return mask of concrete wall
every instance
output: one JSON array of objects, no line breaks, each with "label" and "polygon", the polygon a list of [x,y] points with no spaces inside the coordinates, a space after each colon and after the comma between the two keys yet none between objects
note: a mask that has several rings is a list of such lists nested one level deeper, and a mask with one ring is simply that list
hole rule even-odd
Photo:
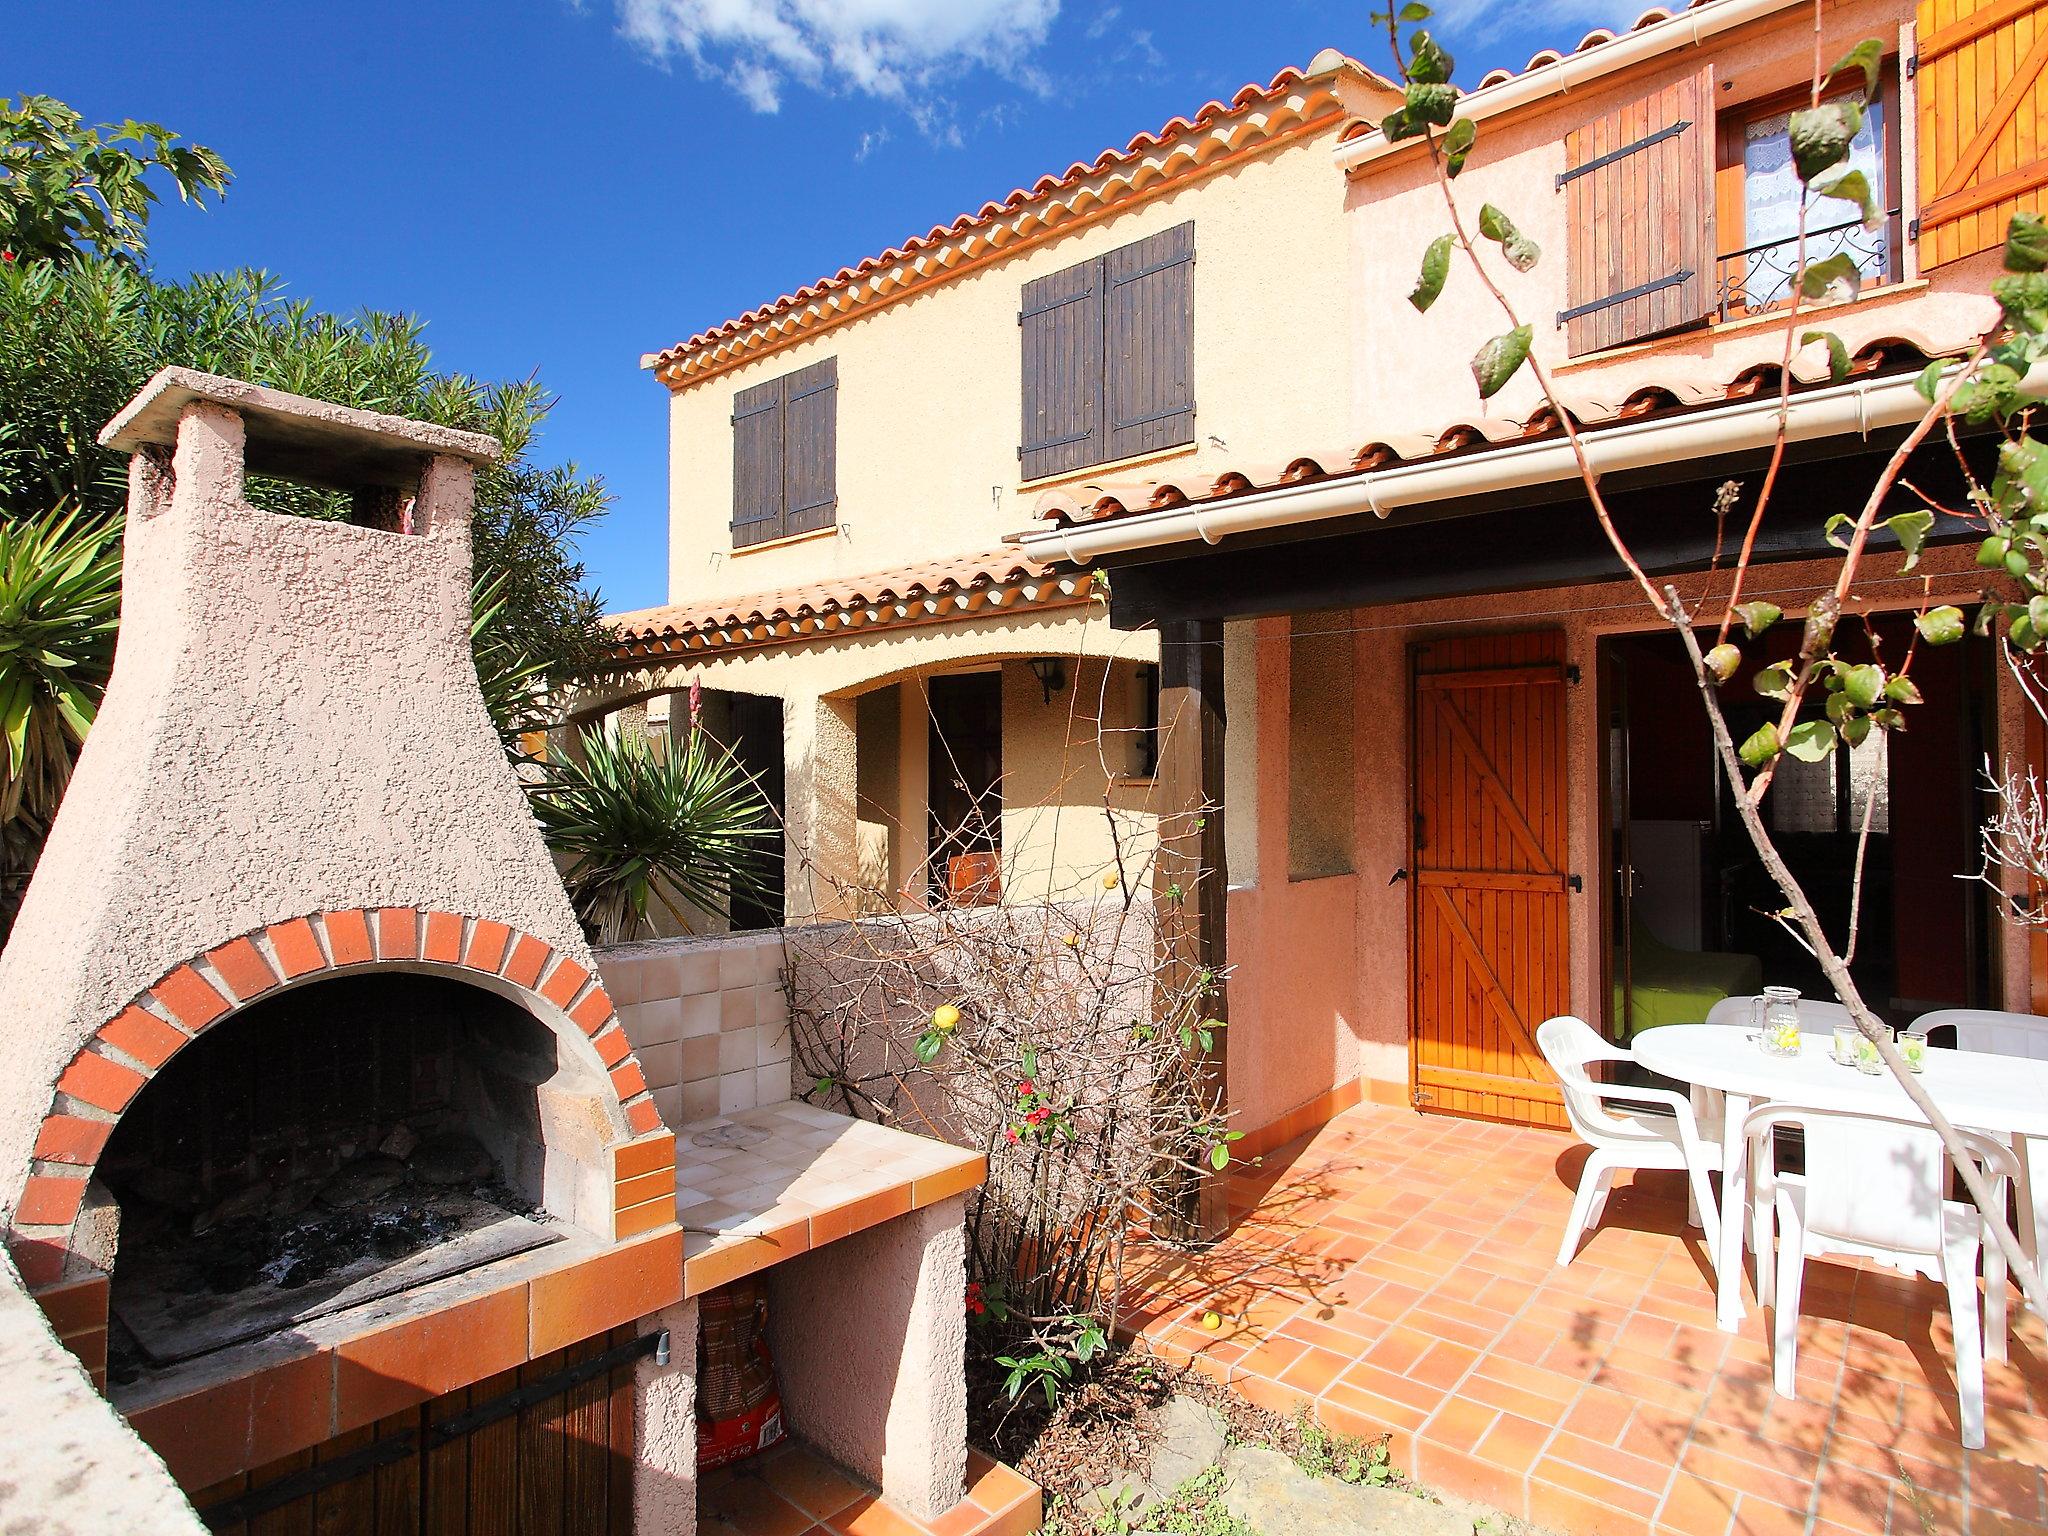
[{"label": "concrete wall", "polygon": [[784,1100],[791,1096],[790,1040],[782,932],[778,931],[645,941],[596,950],[597,965],[665,1123],[673,1127]]},{"label": "concrete wall", "polygon": [[[1407,646],[1435,635],[1557,627],[1565,631],[1567,664],[1580,668],[1583,681],[1566,692],[1568,867],[1585,875],[1584,890],[1570,897],[1570,1009],[1584,1018],[1601,1016],[1603,937],[1608,930],[1601,796],[1602,733],[1596,680],[1598,642],[1607,635],[1656,630],[1633,588],[1615,583],[1355,610],[1348,617],[1356,632],[1355,875],[1308,881],[1284,880],[1289,805],[1288,620],[1232,625],[1227,644],[1252,646],[1257,685],[1255,768],[1226,778],[1226,793],[1241,806],[1227,825],[1234,836],[1249,801],[1256,808],[1257,882],[1234,886],[1230,899],[1230,1096],[1239,1129],[1257,1129],[1356,1077],[1366,1097],[1406,1103],[1409,1077],[1410,884],[1390,879],[1411,857]],[[1949,547],[1931,552],[1911,578],[1898,579],[1898,554],[1869,556],[1859,588],[1872,609],[1916,606],[1923,572],[1932,580],[1932,601],[1972,602],[1979,587],[1970,549]],[[2028,1011],[2029,975],[2024,935],[2008,924],[1992,936],[1998,1007]],[[1761,567],[1751,589],[1794,611],[1838,569],[1831,561]],[[1995,683],[1999,751],[2018,751],[2024,701],[2002,667]],[[1702,588],[1697,575],[1677,580],[1690,602]]]},{"label": "concrete wall", "polygon": [[[1559,392],[1615,405],[1647,381],[1717,386],[1748,366],[1782,360],[1784,317],[1769,314],[1569,360],[1555,316],[1567,304],[1567,195],[1555,189],[1555,175],[1565,168],[1565,136],[1594,117],[1713,63],[1716,107],[1724,111],[1807,83],[1814,59],[1810,9],[1796,8],[1709,42],[1479,125],[1478,145],[1455,187],[1469,223],[1484,200],[1498,203],[1543,250],[1535,270],[1519,275],[1488,253],[1489,268],[1535,333],[1535,354],[1555,367]],[[1353,442],[1411,432],[1438,433],[1455,420],[1524,419],[1541,401],[1529,369],[1489,402],[1478,400],[1467,361],[1486,339],[1506,328],[1499,309],[1462,256],[1455,257],[1443,295],[1425,315],[1407,303],[1425,246],[1449,228],[1441,192],[1425,161],[1409,150],[1370,163],[1350,178],[1351,350],[1356,363],[1351,424]],[[1901,335],[1951,345],[1972,341],[1997,315],[1987,290],[1999,258],[1992,252],[1869,291],[1860,303],[1801,307],[1812,325],[1839,333],[1852,352],[1869,341]],[[1830,63],[1864,37],[1882,37],[1893,52],[1914,8],[1908,0],[1849,0],[1826,7],[1820,53]],[[1909,153],[1891,205],[1903,207],[1902,226],[1914,217],[1912,82],[1907,82],[1895,116]],[[1852,216],[1847,203],[1822,203],[1812,221],[1817,228]],[[1800,360],[1810,375],[1825,376],[1825,361],[1813,347]]]},{"label": "concrete wall", "polygon": [[[1348,365],[1338,329],[1346,277],[1343,186],[1328,158],[1338,125],[1330,126],[1085,222],[1057,236],[675,394],[670,407],[670,599],[677,602],[871,573],[989,548],[1028,521],[1036,489],[1019,481],[1021,398],[1018,312],[1023,284],[1192,219],[1196,225],[1194,349],[1198,444],[1168,458],[1177,474],[1194,464],[1292,457],[1304,439],[1329,440],[1343,427]],[[827,357],[838,358],[838,528],[819,536],[732,552],[732,405],[737,392]],[[1062,477],[1085,482],[1099,470]]]},{"label": "concrete wall", "polygon": [[0,1474],[0,1530],[46,1536],[202,1536],[206,1530],[163,1464],[95,1389],[76,1358],[55,1337],[41,1310],[25,1293],[10,1261],[0,1252],[0,1445],[5,1447],[6,1472]]},{"label": "concrete wall", "polygon": [[924,1521],[934,1520],[961,1500],[965,1492],[967,1415],[965,1374],[965,1197],[953,1197],[833,1242],[830,1246],[784,1262],[769,1270],[771,1342],[790,1430],[875,1486],[891,1504]]}]

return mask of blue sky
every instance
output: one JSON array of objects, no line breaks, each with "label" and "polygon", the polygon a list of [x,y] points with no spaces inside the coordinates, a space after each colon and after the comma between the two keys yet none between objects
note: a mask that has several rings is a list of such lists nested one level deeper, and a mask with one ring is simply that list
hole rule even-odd
[{"label": "blue sky", "polygon": [[[227,200],[206,213],[168,206],[152,225],[152,257],[162,275],[248,264],[268,268],[322,308],[384,307],[421,315],[439,364],[493,378],[537,373],[561,399],[539,451],[603,473],[618,504],[582,552],[612,608],[655,604],[665,596],[663,391],[636,365],[639,356],[927,228],[1333,45],[1385,67],[1366,20],[1372,1],[1148,4],[1145,0],[471,0],[209,0],[203,7],[150,0],[11,0],[0,93],[54,93],[93,119],[152,118],[223,153],[238,177]],[[1449,0],[1439,28],[1468,84],[1495,63],[1519,67],[1538,46],[1572,44],[1590,25],[1632,18],[1647,0]]]}]

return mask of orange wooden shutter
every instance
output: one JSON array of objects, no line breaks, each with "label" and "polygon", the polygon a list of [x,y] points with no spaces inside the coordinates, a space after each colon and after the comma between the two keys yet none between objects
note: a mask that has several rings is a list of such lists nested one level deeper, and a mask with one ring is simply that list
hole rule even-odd
[{"label": "orange wooden shutter", "polygon": [[1918,246],[1923,269],[2001,246],[2012,213],[2043,209],[2042,188],[2048,177],[2048,81],[2048,4],[2041,0],[1920,0],[1917,15],[1918,168]]},{"label": "orange wooden shutter", "polygon": [[1700,71],[1591,121],[1566,136],[1566,170],[1558,179],[1558,190],[1567,200],[1567,303],[1557,322],[1566,327],[1569,353],[1577,355],[1672,330],[1705,318],[1711,308],[1714,238],[1712,98],[1709,71]]}]

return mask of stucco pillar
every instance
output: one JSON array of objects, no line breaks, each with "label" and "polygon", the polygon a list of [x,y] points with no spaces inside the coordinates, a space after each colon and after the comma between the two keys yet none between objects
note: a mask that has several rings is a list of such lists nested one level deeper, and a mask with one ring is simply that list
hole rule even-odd
[{"label": "stucco pillar", "polygon": [[670,1335],[669,1364],[658,1365],[650,1355],[635,1364],[635,1459],[632,1528],[636,1536],[693,1536],[697,1529],[697,1425],[696,1421],[698,1304],[693,1297],[641,1322],[641,1334],[667,1329]]},{"label": "stucco pillar", "polygon": [[911,677],[899,684],[897,765],[898,771],[897,835],[892,844],[896,857],[893,886],[900,906],[911,911],[924,908],[928,881],[930,712],[923,677]]},{"label": "stucco pillar", "polygon": [[964,1498],[966,1460],[964,1194],[898,1217],[771,1269],[770,1331],[786,1416],[793,1432],[879,1489],[891,1504],[920,1520],[931,1521]]},{"label": "stucco pillar", "polygon": [[857,808],[858,796],[856,698],[792,696],[784,700],[785,822],[787,844],[785,912],[790,923],[852,916],[850,897],[858,885]]}]

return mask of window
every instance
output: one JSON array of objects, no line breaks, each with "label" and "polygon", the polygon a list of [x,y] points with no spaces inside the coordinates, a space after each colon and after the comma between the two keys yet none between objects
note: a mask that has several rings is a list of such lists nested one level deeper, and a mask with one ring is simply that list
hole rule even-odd
[{"label": "window", "polygon": [[1140,663],[1133,670],[1132,682],[1134,727],[1132,736],[1131,777],[1143,779],[1155,778],[1158,769],[1160,745],[1160,671],[1157,663]]},{"label": "window", "polygon": [[1191,332],[1194,225],[1188,223],[1024,285],[1020,312],[1022,383],[1021,475],[1030,480],[1194,441]]},{"label": "window", "polygon": [[[1788,301],[1798,272],[1798,220],[1803,189],[1793,165],[1789,137],[1790,117],[1808,98],[1796,93],[1724,114],[1718,128],[1716,191],[1719,246],[1716,309],[1721,319]],[[1883,88],[1867,110],[1846,164],[1829,173],[1861,171],[1884,218],[1876,230],[1865,229],[1852,203],[1822,198],[1813,199],[1807,217],[1806,259],[1810,263],[1847,253],[1868,285],[1898,277],[1894,198],[1897,181],[1889,101]]]},{"label": "window", "polygon": [[738,549],[791,535],[832,527],[836,518],[836,356],[736,393],[734,401],[733,547]]}]

